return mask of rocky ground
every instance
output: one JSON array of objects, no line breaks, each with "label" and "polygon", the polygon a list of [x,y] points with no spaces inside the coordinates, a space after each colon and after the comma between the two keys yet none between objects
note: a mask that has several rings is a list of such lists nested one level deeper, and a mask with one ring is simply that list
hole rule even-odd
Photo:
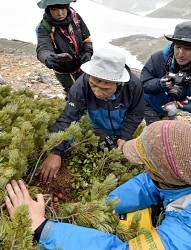
[{"label": "rocky ground", "polygon": [[62,86],[57,80],[54,75],[53,71],[47,68],[40,62],[36,59],[35,45],[31,43],[27,43],[19,41],[3,39],[0,39],[0,85],[8,84],[12,85],[13,89],[24,88],[28,88],[32,90],[37,95],[41,95],[50,98],[55,96],[64,97],[65,93]]},{"label": "rocky ground", "polygon": [[148,59],[149,59],[150,55],[159,50],[160,50],[169,43],[164,37],[156,38],[150,36],[142,35],[144,34],[140,34],[136,35],[132,35],[128,37],[124,37],[116,39],[113,39],[111,42],[113,45],[125,48],[129,51],[130,51],[132,55],[135,55],[140,62],[144,65]]},{"label": "rocky ground", "polygon": [[[56,95],[64,98],[65,94],[63,88],[57,80],[54,75],[53,71],[44,66],[42,63],[37,60],[35,51],[36,47],[34,44],[15,40],[0,39],[0,84],[3,85],[8,83],[12,85],[13,89],[16,89],[25,87],[29,88],[34,91],[36,95],[40,95],[48,97],[52,97]],[[143,35],[133,35],[135,36],[126,37],[118,39],[114,39],[111,43],[114,45],[127,48],[132,54],[137,56],[137,59],[141,61],[144,64],[149,57],[151,53],[157,50],[162,48],[166,43],[166,39],[162,38],[158,39],[152,37],[148,37]],[[133,69],[139,76],[140,71],[136,69]]]}]

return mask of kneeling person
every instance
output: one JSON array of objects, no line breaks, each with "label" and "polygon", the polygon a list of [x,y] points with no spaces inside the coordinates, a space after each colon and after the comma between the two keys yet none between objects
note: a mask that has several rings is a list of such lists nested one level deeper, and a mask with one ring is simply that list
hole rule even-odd
[{"label": "kneeling person", "polygon": [[[117,147],[121,149],[126,141],[132,139],[132,135],[140,124],[144,116],[144,109],[143,88],[141,83],[137,76],[131,72],[129,68],[125,63],[126,59],[123,54],[122,54],[116,50],[106,48],[97,50],[90,61],[82,65],[81,68],[85,73],[79,77],[75,84],[71,88],[68,94],[68,98],[66,106],[63,112],[54,125],[53,132],[63,131],[70,126],[73,121],[78,121],[85,111],[88,110],[89,119],[95,131],[96,135],[100,136],[101,140],[109,136],[117,138]],[[65,144],[64,142],[52,149],[52,154],[45,160],[41,166],[41,171],[40,178],[43,182],[50,181],[57,173],[61,165],[61,158],[64,154],[65,148]]]}]

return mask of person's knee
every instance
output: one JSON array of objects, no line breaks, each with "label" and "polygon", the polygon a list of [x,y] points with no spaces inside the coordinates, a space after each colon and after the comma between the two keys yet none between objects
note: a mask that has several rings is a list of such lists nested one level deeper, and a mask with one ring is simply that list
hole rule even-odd
[{"label": "person's knee", "polygon": [[153,115],[149,116],[145,116],[145,121],[147,126],[154,122],[162,120],[157,116],[151,116]]},{"label": "person's knee", "polygon": [[158,113],[150,107],[147,106],[145,109],[145,119],[146,125],[148,125],[154,122],[159,121],[161,120]]}]

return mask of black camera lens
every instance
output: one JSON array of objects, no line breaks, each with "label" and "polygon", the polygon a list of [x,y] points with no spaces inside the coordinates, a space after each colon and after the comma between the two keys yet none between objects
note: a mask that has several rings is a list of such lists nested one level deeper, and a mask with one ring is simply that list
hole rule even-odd
[{"label": "black camera lens", "polygon": [[181,97],[183,89],[183,86],[179,86],[175,85],[169,90],[168,94],[174,98],[176,99],[174,100],[177,100]]}]

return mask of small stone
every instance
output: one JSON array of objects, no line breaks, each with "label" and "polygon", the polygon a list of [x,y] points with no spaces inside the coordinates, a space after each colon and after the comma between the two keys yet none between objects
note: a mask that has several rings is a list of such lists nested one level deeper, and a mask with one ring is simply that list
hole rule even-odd
[{"label": "small stone", "polygon": [[56,203],[59,201],[58,197],[53,197],[53,202]]},{"label": "small stone", "polygon": [[63,197],[63,194],[62,193],[58,193],[57,197],[60,199],[64,198]]}]

